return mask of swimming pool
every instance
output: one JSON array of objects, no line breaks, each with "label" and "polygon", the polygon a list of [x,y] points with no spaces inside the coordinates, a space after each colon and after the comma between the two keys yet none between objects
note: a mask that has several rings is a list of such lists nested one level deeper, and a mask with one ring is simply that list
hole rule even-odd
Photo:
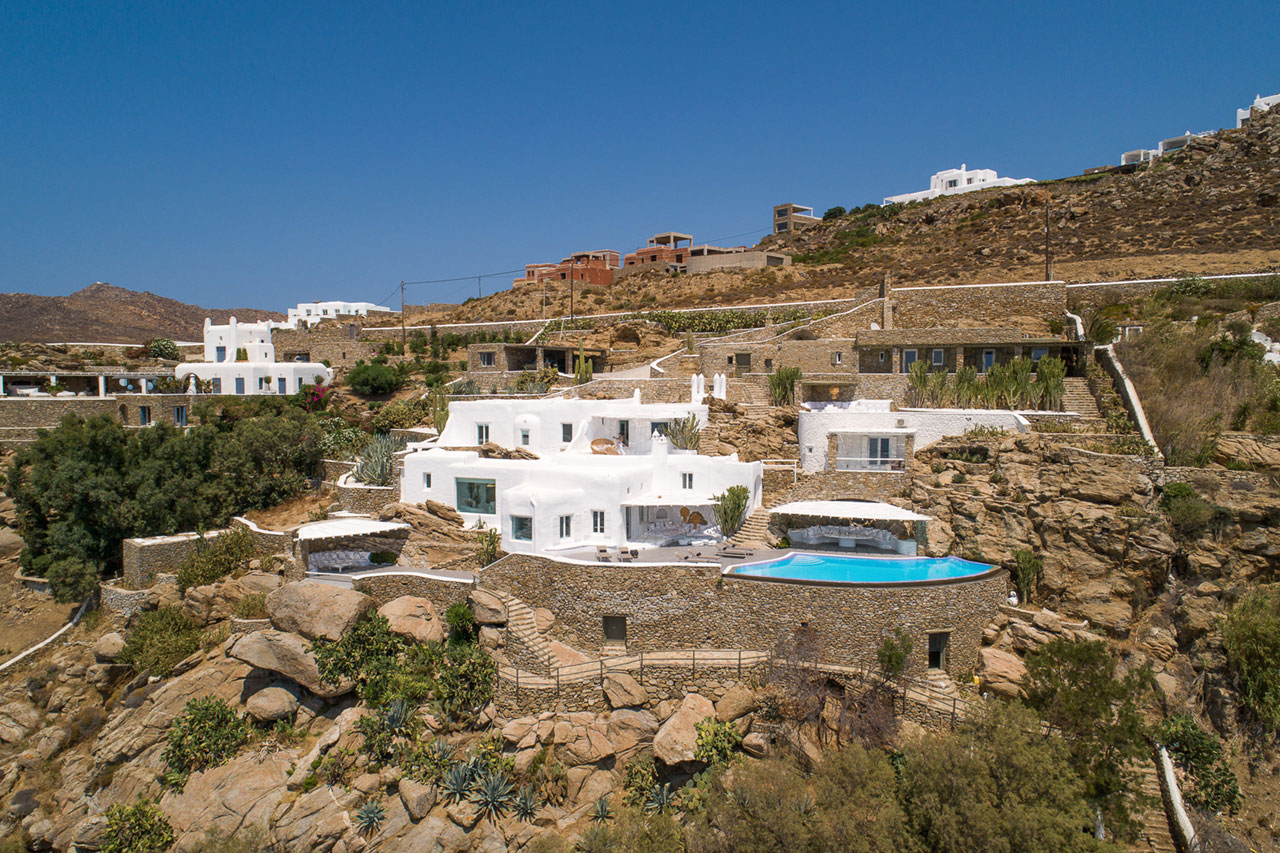
[{"label": "swimming pool", "polygon": [[796,552],[774,560],[738,565],[725,573],[730,576],[829,583],[893,583],[952,580],[980,575],[992,570],[994,566],[951,556],[939,558],[921,557],[876,557]]}]

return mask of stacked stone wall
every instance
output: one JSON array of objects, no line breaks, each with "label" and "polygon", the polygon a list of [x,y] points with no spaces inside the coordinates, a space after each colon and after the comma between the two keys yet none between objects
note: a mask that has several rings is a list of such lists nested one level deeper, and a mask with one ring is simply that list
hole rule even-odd
[{"label": "stacked stone wall", "polygon": [[209,395],[167,394],[128,394],[105,397],[34,398],[0,397],[0,446],[19,446],[36,441],[38,430],[56,428],[64,415],[73,414],[85,419],[106,413],[128,426],[135,427],[140,426],[140,407],[149,407],[151,423],[174,423],[174,406],[186,406],[189,423],[194,423],[191,413],[192,407],[200,401],[214,399]]},{"label": "stacked stone wall", "polygon": [[994,326],[1007,325],[1010,317],[1032,317],[1046,319],[1064,319],[1067,304],[1065,284],[1060,283],[1039,282],[1024,284],[895,288],[890,291],[890,317],[885,328],[955,328],[957,318],[963,318],[971,324],[983,323]]},{"label": "stacked stone wall", "polygon": [[372,486],[350,482],[351,478],[338,481],[336,486],[337,500],[345,511],[362,514],[373,514],[389,503],[397,503],[400,499],[400,482],[398,473],[392,486]]},{"label": "stacked stone wall", "polygon": [[[641,707],[652,709],[665,700],[679,700],[689,693],[697,693],[715,701],[738,683],[761,684],[767,675],[767,665],[758,662],[739,666],[735,663],[704,665],[695,660],[691,663],[648,663],[624,670],[646,689],[649,698]],[[602,687],[603,679],[599,674],[586,679],[570,680],[563,678],[558,684],[530,686],[528,682],[520,683],[511,676],[498,679],[495,702],[501,715],[510,717],[525,716],[546,712],[609,711]],[[603,672],[607,674],[609,670],[606,662]]]},{"label": "stacked stone wall", "polygon": [[452,604],[465,601],[473,588],[473,581],[466,579],[448,580],[417,573],[399,572],[391,570],[383,573],[369,573],[353,577],[352,582],[353,588],[372,597],[379,606],[402,596],[415,596],[429,599],[440,615]]},{"label": "stacked stone wall", "polygon": [[[122,573],[126,586],[134,590],[145,589],[153,585],[158,574],[176,571],[180,564],[201,545],[201,537],[195,533],[183,533],[170,536],[125,539],[122,543]],[[205,541],[215,538],[228,530],[214,530],[204,533]]]}]

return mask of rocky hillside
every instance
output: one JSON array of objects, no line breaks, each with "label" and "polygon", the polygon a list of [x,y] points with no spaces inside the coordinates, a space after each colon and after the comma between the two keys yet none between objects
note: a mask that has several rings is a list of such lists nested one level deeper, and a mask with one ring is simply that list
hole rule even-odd
[{"label": "rocky hillside", "polygon": [[254,309],[210,309],[145,292],[138,292],[99,282],[66,296],[52,297],[18,293],[0,293],[0,341],[123,343],[139,344],[157,336],[192,341],[201,340],[204,320],[208,316],[218,323],[225,323],[232,314],[243,321],[284,320],[284,314]]},{"label": "rocky hillside", "polygon": [[[1055,277],[1076,281],[1258,271],[1280,265],[1280,110],[1269,111],[1244,128],[1193,140],[1185,149],[1130,172],[1115,172],[970,193],[902,207],[867,206],[844,217],[786,235],[765,237],[761,245],[794,253],[796,265],[788,269],[673,277],[659,274],[631,276],[610,287],[577,287],[575,313],[842,297],[879,284],[887,273],[899,285],[1038,280],[1044,276],[1045,201],[1049,201]],[[569,312],[568,288],[506,290],[446,311],[436,306],[418,312],[424,320],[536,318]]]}]

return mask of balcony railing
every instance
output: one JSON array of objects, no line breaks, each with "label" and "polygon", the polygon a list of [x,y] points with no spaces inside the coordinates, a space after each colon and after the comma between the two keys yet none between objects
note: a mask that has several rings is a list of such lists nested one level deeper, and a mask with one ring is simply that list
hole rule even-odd
[{"label": "balcony railing", "polygon": [[854,471],[883,472],[888,473],[905,471],[906,465],[905,457],[851,457],[837,456],[835,470]]}]

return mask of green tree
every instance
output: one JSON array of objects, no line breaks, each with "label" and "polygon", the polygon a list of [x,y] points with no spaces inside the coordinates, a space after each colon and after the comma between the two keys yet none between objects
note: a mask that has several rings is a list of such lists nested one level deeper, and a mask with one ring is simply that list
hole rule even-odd
[{"label": "green tree", "polygon": [[169,360],[181,360],[181,353],[177,345],[172,339],[160,337],[152,340],[147,344],[147,351],[150,358]]},{"label": "green tree", "polygon": [[901,626],[896,626],[891,635],[884,637],[877,651],[877,661],[882,674],[887,678],[891,678],[903,672],[914,647],[913,641],[909,633]]},{"label": "green tree", "polygon": [[1036,648],[1026,654],[1027,676],[1023,683],[1028,703],[1043,719],[1062,733],[1070,764],[1084,782],[1085,793],[1117,837],[1127,837],[1136,830],[1130,813],[1139,788],[1132,766],[1134,761],[1147,757],[1148,743],[1139,708],[1140,698],[1155,682],[1148,667],[1135,668],[1121,677],[1116,674],[1116,657],[1102,641],[1076,641],[1059,638]]},{"label": "green tree", "polygon": [[1117,851],[1121,848],[1096,840],[1086,831],[1092,823],[1092,811],[1080,779],[1071,767],[1064,739],[1042,734],[1036,716],[1021,705],[990,702],[981,707],[971,720],[953,734],[921,737],[906,745],[902,771],[901,798],[911,828],[924,849],[938,853],[1074,853],[1078,851]]},{"label": "green tree", "polygon": [[1264,723],[1273,729],[1280,729],[1280,586],[1273,585],[1260,588],[1242,597],[1229,613],[1223,625],[1222,636],[1229,666],[1235,678],[1244,704]]},{"label": "green tree", "polygon": [[382,396],[393,393],[402,386],[402,378],[396,369],[385,364],[359,362],[347,373],[346,382],[353,392],[361,396]]}]

